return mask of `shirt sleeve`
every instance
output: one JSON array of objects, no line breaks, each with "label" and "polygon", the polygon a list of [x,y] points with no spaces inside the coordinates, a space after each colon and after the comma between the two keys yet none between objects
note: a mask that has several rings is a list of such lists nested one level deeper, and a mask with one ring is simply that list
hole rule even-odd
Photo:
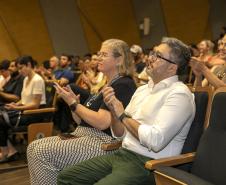
[{"label": "shirt sleeve", "polygon": [[[122,141],[126,134],[126,130],[124,130],[124,132],[122,136],[118,137],[118,136],[115,136],[114,131],[113,131],[112,126],[110,126],[111,133],[113,138],[117,139],[117,140]],[[126,129],[126,128],[125,129]]]},{"label": "shirt sleeve", "polygon": [[45,87],[44,80],[42,78],[38,78],[34,81],[33,88],[33,92],[32,90],[33,94],[38,95],[36,94],[41,94],[45,93]]},{"label": "shirt sleeve", "polygon": [[138,129],[138,136],[141,144],[148,148],[150,150],[157,152],[161,150],[163,148],[171,141],[174,136],[178,134],[186,123],[192,116],[194,117],[195,108],[194,101],[194,96],[184,93],[177,92],[175,93],[171,93],[167,96],[165,102],[164,100],[164,104],[158,112],[156,118],[151,125],[145,124],[140,125]]},{"label": "shirt sleeve", "polygon": [[72,72],[69,70],[64,70],[62,75],[61,78],[65,78],[68,79],[68,80],[71,84],[74,80],[74,76],[73,72]]}]

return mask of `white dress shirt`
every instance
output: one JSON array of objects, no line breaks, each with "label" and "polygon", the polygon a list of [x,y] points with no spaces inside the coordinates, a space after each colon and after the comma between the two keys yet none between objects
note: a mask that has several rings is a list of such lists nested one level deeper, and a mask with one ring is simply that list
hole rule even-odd
[{"label": "white dress shirt", "polygon": [[138,129],[139,141],[129,132],[127,130],[123,139],[122,147],[140,154],[154,159],[172,156],[180,154],[185,140],[195,115],[195,107],[194,96],[187,87],[186,85],[178,81],[178,76],[174,76],[161,81],[155,86],[151,80],[147,85],[142,86],[137,89],[125,111],[141,124]]}]

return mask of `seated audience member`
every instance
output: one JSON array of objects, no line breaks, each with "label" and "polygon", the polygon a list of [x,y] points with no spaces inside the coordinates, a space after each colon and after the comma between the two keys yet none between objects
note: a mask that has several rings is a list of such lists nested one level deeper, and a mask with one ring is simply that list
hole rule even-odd
[{"label": "seated audience member", "polygon": [[70,55],[63,53],[62,55],[61,53],[60,60],[60,67],[63,69],[72,70],[70,68],[71,62],[72,64],[72,59],[71,55]]},{"label": "seated audience member", "polygon": [[38,115],[21,115],[15,114],[20,111],[31,109],[37,109],[40,105],[44,105],[46,103],[45,94],[45,85],[43,80],[41,76],[40,76],[34,72],[34,61],[31,56],[25,56],[18,58],[18,66],[20,70],[21,74],[25,76],[25,78],[23,82],[23,86],[21,94],[21,100],[16,103],[10,103],[5,105],[5,108],[8,113],[10,112],[14,114],[9,114],[10,123],[2,115],[0,118],[0,147],[1,151],[0,156],[0,162],[7,162],[14,159],[17,155],[16,149],[7,141],[8,137],[8,130],[10,126],[21,125],[27,125],[34,122],[38,122],[42,120],[42,116]]},{"label": "seated audience member", "polygon": [[80,87],[81,88],[86,90],[89,91],[89,86],[85,82],[83,78],[83,75],[85,75],[87,70],[89,69],[89,62],[84,62],[81,60],[80,59],[79,67],[81,71],[81,73],[78,77],[75,83],[75,85]]},{"label": "seated audience member", "polygon": [[149,81],[149,84],[139,87],[133,96],[125,111],[121,103],[114,95],[114,90],[110,87],[105,88],[103,92],[105,102],[111,111],[113,117],[111,126],[112,134],[117,138],[123,138],[122,144],[122,148],[112,154],[96,157],[67,168],[60,172],[57,183],[60,185],[66,184],[81,185],[105,185],[128,184],[145,185],[151,184],[152,173],[143,167],[147,160],[173,156],[180,154],[186,137],[195,114],[195,109],[194,96],[186,86],[178,80],[177,72],[180,67],[186,64],[190,58],[190,51],[187,46],[177,39],[171,38],[165,38],[159,46],[155,47],[153,52],[149,56],[150,61],[147,65],[147,71],[153,81]]},{"label": "seated audience member", "polygon": [[45,81],[52,80],[53,80],[53,73],[52,69],[50,65],[50,61],[48,60],[46,60],[42,62],[41,69],[41,75]]},{"label": "seated audience member", "polygon": [[144,56],[142,48],[138,45],[132,45],[130,49],[131,53],[132,52],[134,59],[136,73],[138,73],[138,74],[142,72],[145,66],[145,62],[143,60],[143,56]]},{"label": "seated audience member", "polygon": [[1,60],[0,69],[0,90],[3,90],[3,87],[10,79],[11,78],[10,73],[8,69],[10,64],[10,61],[8,60],[3,60],[2,62]]},{"label": "seated audience member", "polygon": [[92,56],[90,63],[89,61],[89,66],[87,70],[82,74],[82,78],[85,83],[86,83],[89,88],[90,93],[93,94],[98,93],[101,88],[106,84],[106,77],[102,72],[98,71],[98,59],[96,54],[95,54],[93,55]]},{"label": "seated audience member", "polygon": [[[226,34],[222,39],[218,48],[219,52],[218,53],[219,56],[221,56],[221,59],[224,63],[220,65],[215,66],[213,69],[213,70],[208,69],[208,67],[201,62],[203,61],[200,61],[196,58],[194,56],[190,62],[190,64],[195,75],[196,75],[196,79],[195,84],[197,86],[205,86],[209,84],[213,85],[216,88],[223,86],[225,86],[226,80],[226,74],[225,76],[226,70],[225,62],[226,58],[226,46],[225,48],[226,42]],[[202,79],[202,75],[204,75],[205,79],[203,81]]]},{"label": "seated audience member", "polygon": [[49,59],[50,67],[53,73],[59,68],[59,60],[57,56],[53,56]]},{"label": "seated audience member", "polygon": [[73,61],[71,65],[71,70],[75,71],[79,71],[80,70],[78,64],[79,66],[79,62],[81,59],[79,55],[75,54],[73,57]]},{"label": "seated audience member", "polygon": [[10,62],[8,69],[11,75],[11,77],[9,81],[3,86],[3,90],[1,91],[0,92],[0,103],[1,105],[7,103],[12,102],[16,102],[20,100],[21,93],[23,85],[24,76],[19,73],[16,60],[14,60]]},{"label": "seated audience member", "polygon": [[213,55],[213,53],[214,43],[213,43],[209,40],[202,40],[198,45],[199,54],[198,59],[204,62],[205,63],[211,61],[211,59]]},{"label": "seated audience member", "polygon": [[214,71],[215,66],[219,65],[223,65],[224,64],[226,59],[226,54],[225,56],[224,52],[221,52],[225,49],[221,46],[223,46],[222,44],[222,40],[219,40],[218,43],[217,48],[217,52],[208,59],[209,60],[205,62],[202,60],[203,59],[198,57],[197,60],[198,60],[205,63],[207,67],[211,69],[211,71]]},{"label": "seated audience member", "polygon": [[[67,104],[69,105],[74,118],[78,125],[74,132],[69,135],[58,137],[60,136],[49,137],[34,141],[28,146],[27,153],[28,164],[30,176],[31,184],[45,185],[48,184],[54,185],[58,174],[64,167],[75,164],[84,160],[110,153],[112,152],[104,151],[100,148],[102,143],[110,142],[114,142],[109,128],[111,121],[111,114],[103,101],[103,97],[101,93],[91,96],[83,105],[79,103],[78,96],[73,93],[70,88],[67,89],[56,86],[57,91]],[[111,86],[115,90],[115,95],[122,103],[124,107],[129,103],[130,99],[135,91],[136,86],[132,78],[134,68],[131,54],[128,45],[123,41],[116,39],[110,39],[103,42],[99,53],[98,54],[98,70],[104,73],[108,79],[108,86]],[[67,137],[71,137],[71,139],[67,139]]]},{"label": "seated audience member", "polygon": [[136,81],[138,86],[142,85],[147,84],[150,79],[150,78],[146,71],[147,67],[146,69],[146,64],[148,62],[148,58],[150,51],[150,49],[145,49],[144,52],[143,62],[142,62],[145,66],[144,66],[142,71],[139,73],[138,73],[136,77],[137,77]]},{"label": "seated audience member", "polygon": [[70,83],[73,83],[74,81],[74,75],[72,71],[70,70],[69,66],[71,63],[71,57],[70,55],[62,54],[60,58],[60,61],[59,68],[57,68],[57,69],[53,71],[54,75],[54,78],[58,80],[60,80],[60,82],[62,85],[66,85]]}]

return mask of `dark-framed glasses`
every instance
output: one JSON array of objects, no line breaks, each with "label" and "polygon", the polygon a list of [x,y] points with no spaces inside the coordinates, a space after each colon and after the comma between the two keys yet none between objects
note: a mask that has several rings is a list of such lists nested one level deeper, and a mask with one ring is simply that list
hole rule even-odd
[{"label": "dark-framed glasses", "polygon": [[172,64],[176,64],[176,62],[174,62],[166,58],[162,57],[160,53],[155,51],[151,51],[149,54],[149,57],[151,57],[153,61],[153,62],[157,61],[158,58],[162,59]]}]

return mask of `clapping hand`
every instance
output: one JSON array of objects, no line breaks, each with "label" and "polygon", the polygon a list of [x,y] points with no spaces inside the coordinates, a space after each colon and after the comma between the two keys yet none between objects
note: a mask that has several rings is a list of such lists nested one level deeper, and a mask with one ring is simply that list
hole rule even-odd
[{"label": "clapping hand", "polygon": [[73,91],[72,90],[69,85],[65,87],[61,87],[58,83],[55,83],[54,87],[55,87],[57,93],[69,106],[72,102],[76,101],[78,104],[80,100],[80,95],[75,95]]},{"label": "clapping hand", "polygon": [[102,91],[104,99],[105,104],[106,104],[113,114],[115,116],[118,118],[124,111],[124,108],[122,103],[115,97],[115,93],[113,88],[111,87],[105,87]]},{"label": "clapping hand", "polygon": [[192,70],[196,76],[197,77],[201,77],[202,75],[202,70],[205,66],[205,64],[197,59],[198,58],[192,57],[189,63],[192,69]]}]

